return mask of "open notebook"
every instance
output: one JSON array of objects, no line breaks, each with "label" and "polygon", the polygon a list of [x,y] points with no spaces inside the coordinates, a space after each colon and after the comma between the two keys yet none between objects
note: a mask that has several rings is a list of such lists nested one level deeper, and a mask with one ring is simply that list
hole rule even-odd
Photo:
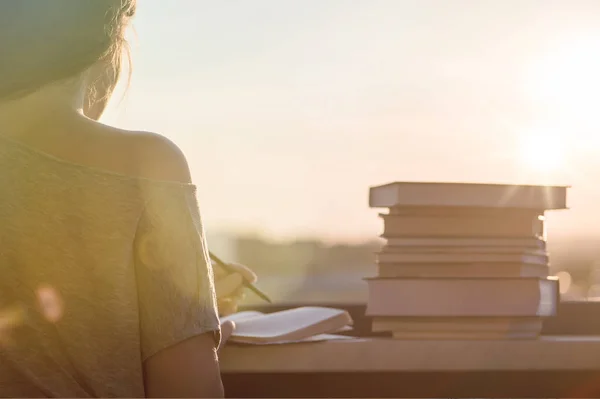
[{"label": "open notebook", "polygon": [[263,345],[264,344],[275,344],[343,339],[352,339],[352,337],[335,334],[350,329],[353,322],[347,311],[339,309],[323,307],[311,307],[307,306],[270,313],[263,313],[256,311],[245,311],[222,317],[221,321],[231,320],[235,323],[236,327],[228,342]]}]

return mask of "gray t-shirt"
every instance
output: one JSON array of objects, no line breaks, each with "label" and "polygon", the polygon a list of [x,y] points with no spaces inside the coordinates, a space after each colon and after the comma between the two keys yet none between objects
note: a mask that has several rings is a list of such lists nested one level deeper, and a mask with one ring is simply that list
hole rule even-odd
[{"label": "gray t-shirt", "polygon": [[[218,343],[220,336],[212,271],[193,185],[132,177],[69,163],[0,136],[0,397],[144,397],[142,362],[164,348],[205,332],[213,332]],[[202,370],[198,370],[198,378],[202,378]]]}]

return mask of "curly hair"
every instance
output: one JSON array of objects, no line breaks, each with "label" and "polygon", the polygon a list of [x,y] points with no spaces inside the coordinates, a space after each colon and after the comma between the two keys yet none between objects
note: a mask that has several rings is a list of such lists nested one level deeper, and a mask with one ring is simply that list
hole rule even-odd
[{"label": "curly hair", "polygon": [[46,85],[78,76],[99,61],[106,61],[115,77],[116,82],[122,68],[122,58],[124,51],[129,51],[125,36],[125,31],[136,10],[137,0],[1,0],[0,5],[0,101],[21,97],[32,93]]}]

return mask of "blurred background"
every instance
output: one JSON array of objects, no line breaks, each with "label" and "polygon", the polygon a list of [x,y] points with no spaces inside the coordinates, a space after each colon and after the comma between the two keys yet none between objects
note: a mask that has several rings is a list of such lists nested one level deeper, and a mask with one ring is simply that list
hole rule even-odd
[{"label": "blurred background", "polygon": [[564,297],[584,300],[600,295],[600,212],[597,208],[600,192],[600,2],[579,0],[263,0],[222,2],[198,0],[142,1],[131,33],[133,73],[128,89],[125,81],[103,121],[125,128],[160,132],[175,141],[187,155],[196,185],[210,248],[226,260],[242,262],[257,270],[260,285],[279,302],[363,302],[367,290],[362,278],[375,273],[374,258],[383,224],[367,201],[368,187],[393,181],[444,181],[573,185],[568,195],[571,209],[547,214],[548,238],[552,272],[560,276]]}]

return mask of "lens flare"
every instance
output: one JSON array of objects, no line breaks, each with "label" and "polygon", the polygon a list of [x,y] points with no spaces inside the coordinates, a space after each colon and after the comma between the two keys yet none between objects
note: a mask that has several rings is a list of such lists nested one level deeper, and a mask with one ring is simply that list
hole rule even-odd
[{"label": "lens flare", "polygon": [[55,323],[60,320],[63,315],[64,307],[63,301],[55,289],[49,286],[41,286],[37,291],[38,303],[40,307],[42,313],[47,320],[51,322]]}]

